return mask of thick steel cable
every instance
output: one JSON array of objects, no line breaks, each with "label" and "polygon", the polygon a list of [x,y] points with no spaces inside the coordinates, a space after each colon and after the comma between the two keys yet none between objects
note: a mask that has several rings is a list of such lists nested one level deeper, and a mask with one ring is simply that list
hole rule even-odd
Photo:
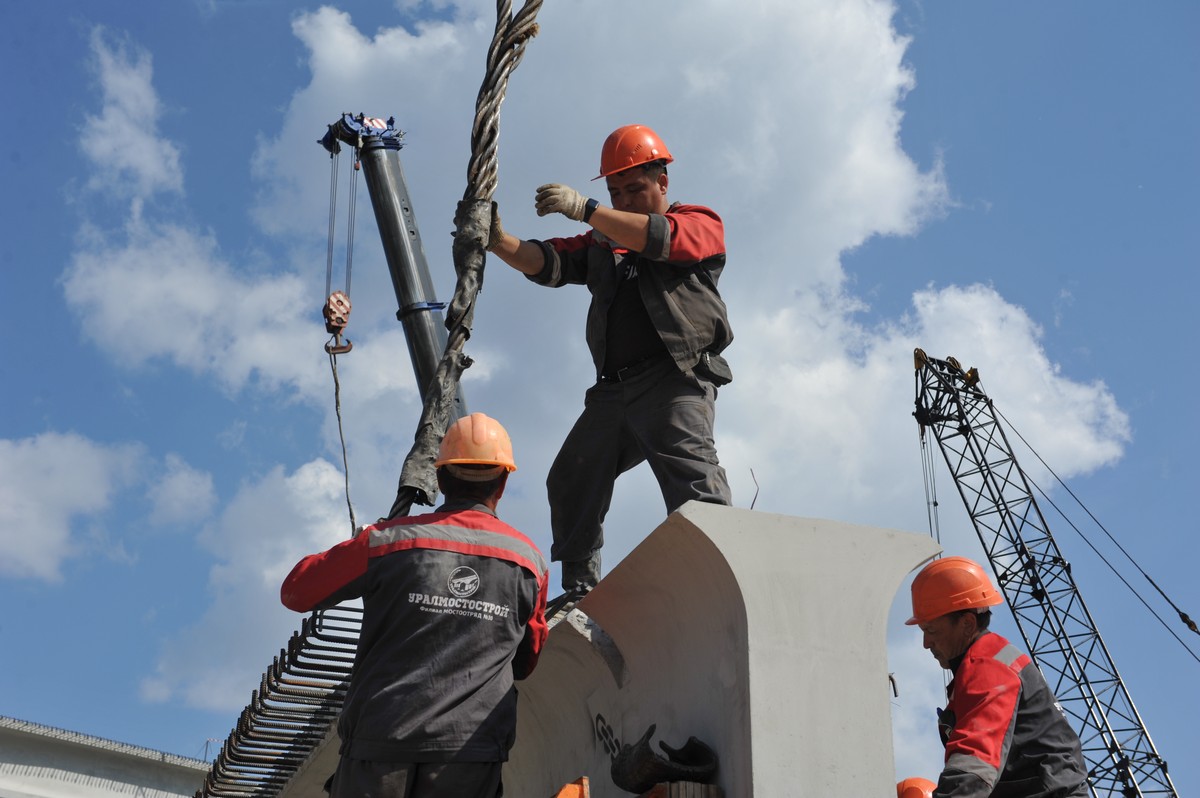
[{"label": "thick steel cable", "polygon": [[446,348],[428,389],[413,445],[403,464],[396,499],[386,518],[406,516],[414,502],[431,506],[438,491],[433,463],[447,426],[461,374],[473,362],[462,350],[470,335],[476,298],[481,288],[498,170],[499,115],[510,75],[522,59],[526,45],[539,31],[534,20],[543,0],[527,0],[514,17],[510,0],[498,0],[496,27],[487,57],[487,70],[476,99],[476,112],[471,135],[471,156],[467,171],[467,185],[456,212],[453,257],[457,278],[456,289],[447,310],[445,323],[449,332]]},{"label": "thick steel cable", "polygon": [[928,440],[923,427],[919,427],[918,431],[926,504],[927,520],[932,538],[940,545],[941,541],[940,528],[939,502],[937,497],[935,461],[928,445]]}]

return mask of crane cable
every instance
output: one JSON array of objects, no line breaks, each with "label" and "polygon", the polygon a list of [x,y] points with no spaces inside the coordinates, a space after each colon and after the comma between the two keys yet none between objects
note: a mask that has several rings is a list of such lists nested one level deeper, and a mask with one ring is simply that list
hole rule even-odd
[{"label": "crane cable", "polygon": [[354,147],[354,166],[349,188],[345,276],[345,285],[343,290],[332,292],[334,246],[336,227],[337,186],[339,163],[338,154],[331,153],[331,170],[325,291],[327,298],[323,311],[327,330],[331,337],[324,347],[329,359],[334,388],[334,400],[343,465],[344,486],[352,536],[357,528],[356,516],[351,498],[348,456],[342,413],[340,380],[337,367],[337,355],[349,352],[353,345],[347,340],[343,343],[342,332],[347,324],[351,305],[350,300],[357,193],[357,182],[360,165],[358,156],[360,148]]},{"label": "crane cable", "polygon": [[[927,516],[931,537],[941,546],[942,542],[938,509],[939,503],[937,496],[935,460],[930,453],[925,425],[918,424],[918,429],[926,503]],[[951,679],[951,671],[942,670],[942,677],[943,687],[947,687]],[[893,679],[893,691],[898,698],[898,693]],[[940,551],[934,559],[938,559],[943,555]]]},{"label": "crane cable", "polygon": [[468,183],[456,212],[453,252],[457,280],[454,295],[447,309],[445,323],[449,332],[445,350],[428,387],[413,445],[402,467],[395,500],[385,520],[407,515],[413,502],[431,506],[438,491],[433,463],[446,429],[461,373],[473,362],[461,351],[470,335],[476,297],[482,287],[484,263],[494,210],[492,201],[498,180],[498,134],[499,114],[510,74],[520,62],[529,39],[537,35],[538,26],[534,20],[543,0],[527,0],[514,16],[510,0],[497,0],[496,28],[488,51],[485,77],[478,92],[471,141],[472,153],[467,172]]},{"label": "crane cable", "polygon": [[920,444],[923,478],[926,502],[927,517],[931,536],[940,546],[941,540],[934,460],[929,454],[928,439],[925,433],[926,429],[923,425],[918,425],[918,432]]},{"label": "crane cable", "polygon": [[339,166],[339,160],[336,153],[330,153],[331,170],[329,200],[327,244],[327,254],[325,296],[330,296],[332,289],[332,283],[334,248],[336,225],[337,185]]},{"label": "crane cable", "polygon": [[[997,414],[1037,459],[1129,561],[1146,579],[1179,616],[1182,622],[1194,633],[1200,634],[1200,629],[1187,613],[1180,609],[1086,506],[1003,414],[1000,410],[996,409]],[[1185,649],[1200,663],[1200,657],[1170,627],[1138,592],[1054,502],[1037,483],[1029,480],[1043,497],[1117,577]]]}]

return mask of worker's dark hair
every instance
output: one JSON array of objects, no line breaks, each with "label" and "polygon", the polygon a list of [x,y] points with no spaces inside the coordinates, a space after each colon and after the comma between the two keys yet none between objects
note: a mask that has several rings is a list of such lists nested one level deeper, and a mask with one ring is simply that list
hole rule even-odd
[{"label": "worker's dark hair", "polygon": [[667,174],[667,161],[662,159],[644,163],[641,168],[651,179],[655,179],[661,174]]},{"label": "worker's dark hair", "polygon": [[976,626],[978,631],[984,631],[988,630],[992,616],[992,612],[988,607],[981,609],[969,609],[959,610],[952,613],[951,614],[956,622],[959,616],[969,615],[976,619]]},{"label": "worker's dark hair", "polygon": [[509,471],[501,471],[499,476],[493,479],[485,481],[470,481],[461,479],[450,473],[444,466],[437,469],[438,486],[447,499],[458,499],[482,502],[490,499],[502,489],[506,483]]}]

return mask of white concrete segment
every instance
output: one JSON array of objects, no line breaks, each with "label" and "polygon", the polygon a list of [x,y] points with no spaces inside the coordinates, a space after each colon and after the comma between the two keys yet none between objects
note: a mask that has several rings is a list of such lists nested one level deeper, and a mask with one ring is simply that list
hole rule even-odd
[{"label": "white concrete segment", "polygon": [[[661,740],[678,749],[693,734],[714,748],[721,758],[718,782],[729,798],[791,798],[841,796],[888,798],[895,790],[886,646],[886,622],[893,599],[906,574],[938,553],[937,543],[923,535],[690,502],[672,515],[607,576],[578,606],[603,633],[591,630],[591,641],[569,622],[553,628],[535,674],[520,685],[517,740],[504,775],[506,796],[544,798],[583,774],[589,777],[594,798],[629,796],[611,783],[611,755],[655,724],[654,750]],[[625,669],[614,670],[614,653],[599,644],[610,638]]]}]

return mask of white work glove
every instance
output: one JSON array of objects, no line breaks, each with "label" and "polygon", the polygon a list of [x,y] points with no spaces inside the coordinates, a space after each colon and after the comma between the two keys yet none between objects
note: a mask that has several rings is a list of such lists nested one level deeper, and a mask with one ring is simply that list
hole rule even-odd
[{"label": "white work glove", "polygon": [[543,216],[553,213],[560,213],[575,221],[583,221],[587,204],[587,199],[577,191],[565,185],[559,184],[548,184],[538,187],[535,202],[535,207],[539,216]]}]

